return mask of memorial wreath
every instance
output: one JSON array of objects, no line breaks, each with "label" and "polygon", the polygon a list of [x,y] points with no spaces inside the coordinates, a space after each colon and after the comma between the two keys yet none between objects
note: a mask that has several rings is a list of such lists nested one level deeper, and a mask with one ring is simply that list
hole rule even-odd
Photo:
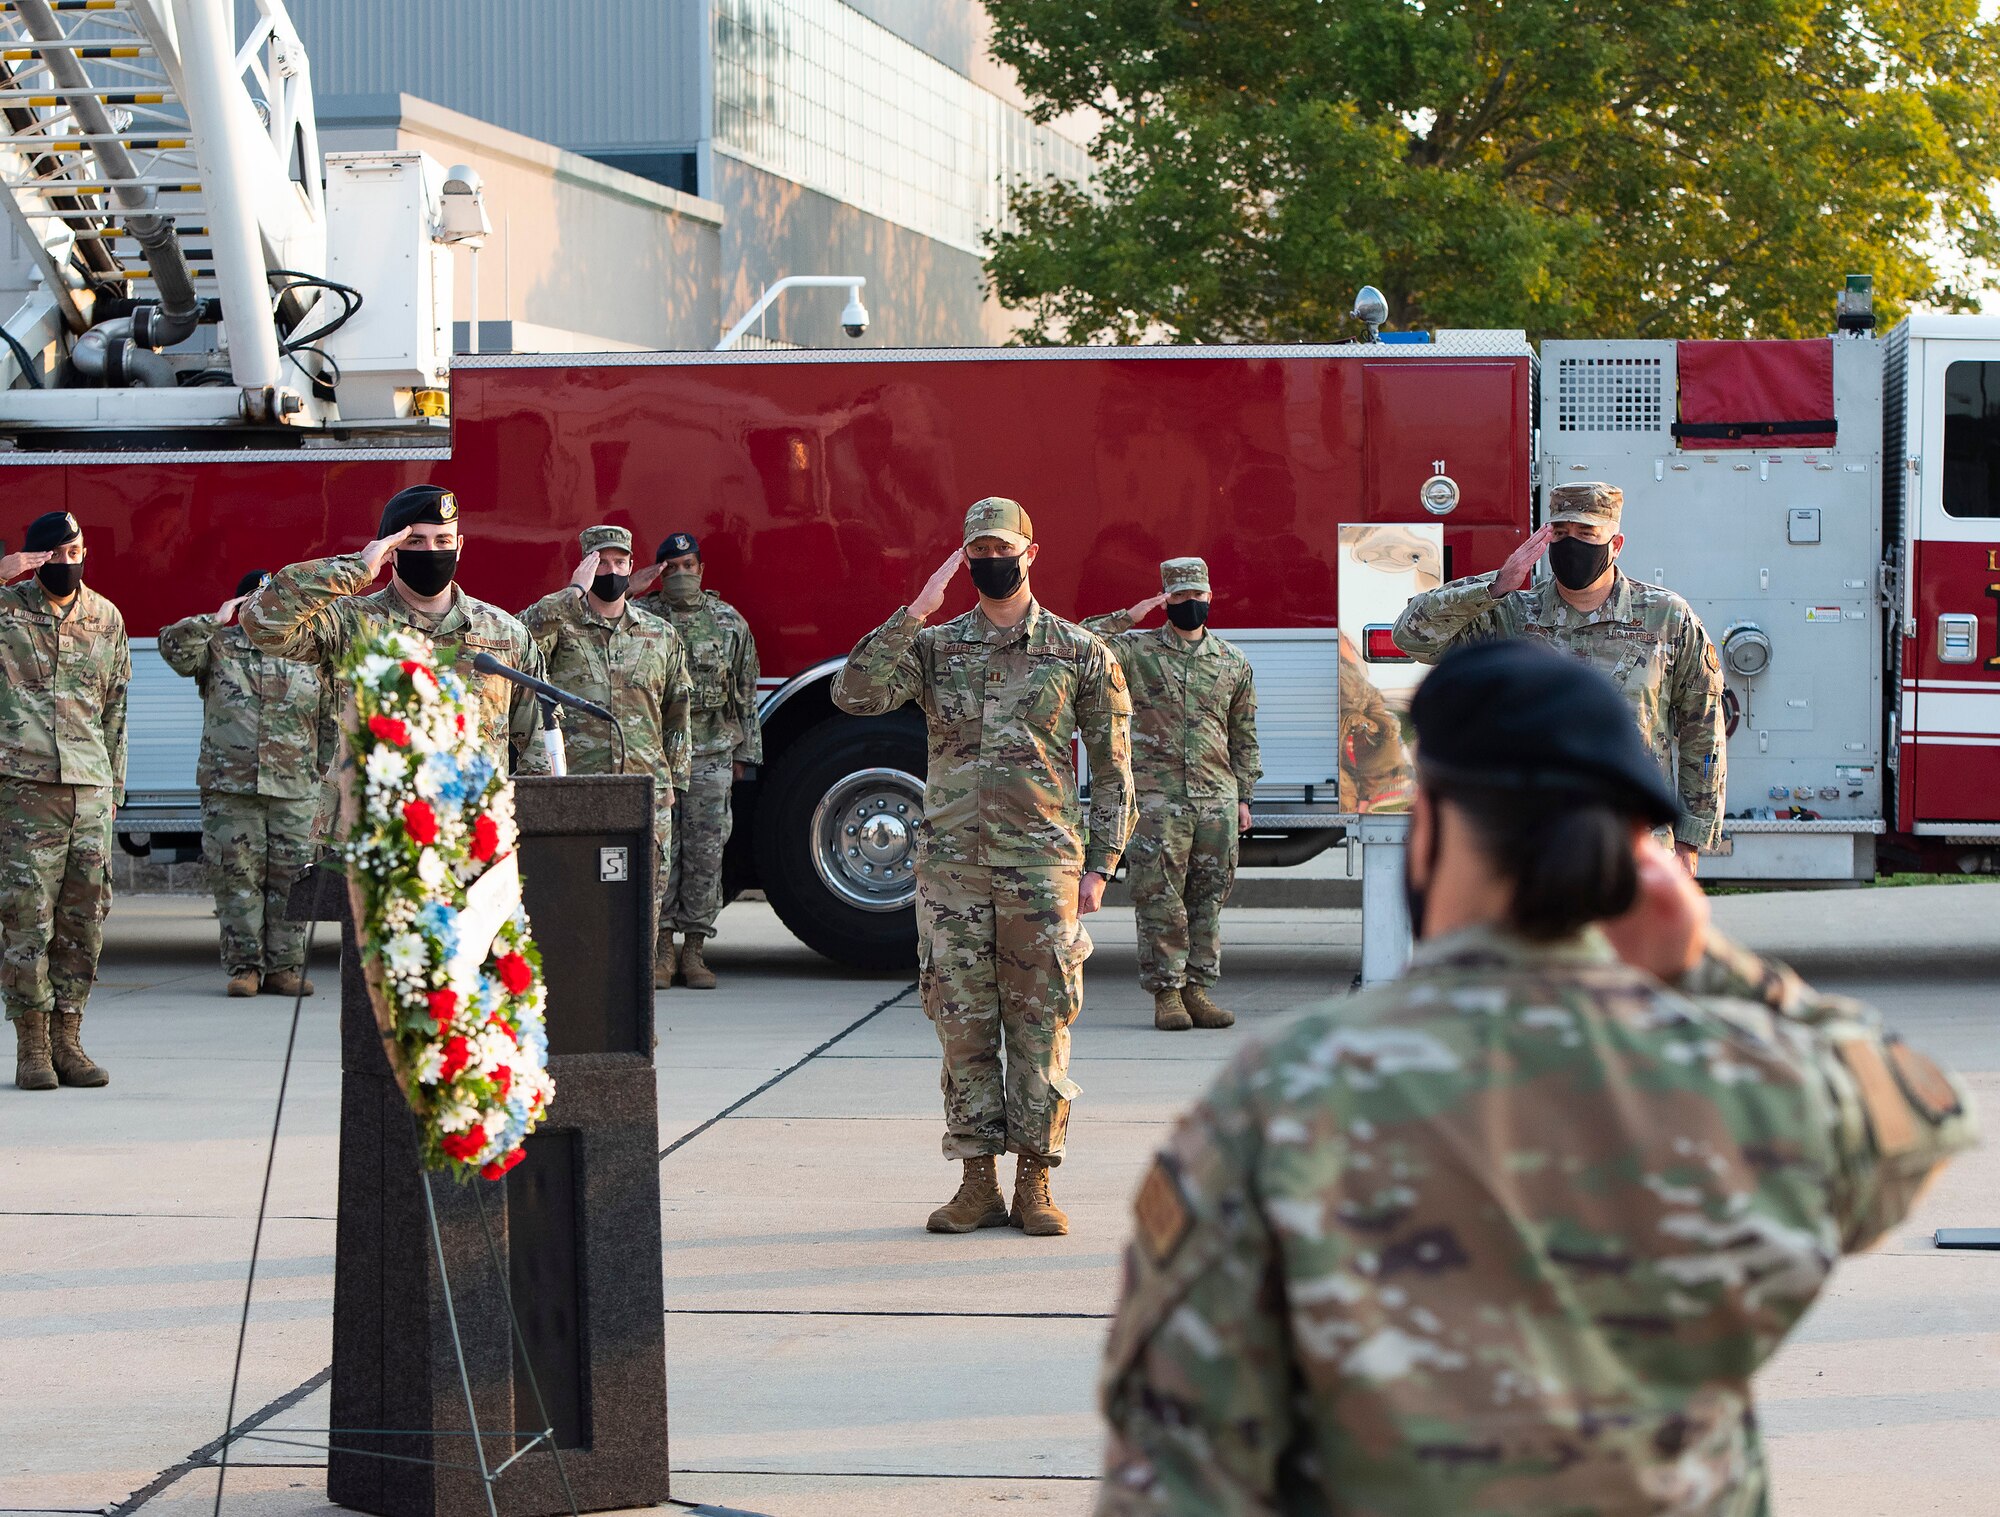
[{"label": "memorial wreath", "polygon": [[349,761],[343,767],[343,857],[371,1000],[389,1064],[415,1112],[423,1163],[459,1177],[497,1179],[521,1160],[523,1139],[543,1120],[555,1090],[547,1065],[545,981],[520,894],[512,784],[481,746],[479,700],[453,671],[436,669],[429,640],[409,630],[380,631],[359,644],[343,668],[352,692],[346,718]]}]

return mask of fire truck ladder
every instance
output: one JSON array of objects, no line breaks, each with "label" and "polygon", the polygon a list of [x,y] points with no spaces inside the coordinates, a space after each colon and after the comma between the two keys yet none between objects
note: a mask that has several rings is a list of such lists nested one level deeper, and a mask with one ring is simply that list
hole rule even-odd
[{"label": "fire truck ladder", "polygon": [[193,335],[211,298],[227,314],[228,377],[247,392],[275,393],[283,360],[280,324],[294,330],[311,305],[290,290],[272,307],[271,270],[324,268],[318,151],[305,55],[281,0],[255,0],[256,19],[239,49],[226,0],[0,0],[0,199],[39,272],[41,289],[6,321],[9,352],[0,353],[0,374],[38,381],[33,358],[66,342],[74,367],[103,384],[163,388],[177,384],[175,367],[158,352]]}]

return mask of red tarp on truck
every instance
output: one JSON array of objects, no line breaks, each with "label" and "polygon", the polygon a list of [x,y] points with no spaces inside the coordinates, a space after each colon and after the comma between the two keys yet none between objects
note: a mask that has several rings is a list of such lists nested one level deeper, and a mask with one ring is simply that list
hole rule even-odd
[{"label": "red tarp on truck", "polygon": [[1832,338],[1806,340],[1688,341],[1676,345],[1679,385],[1678,422],[1672,430],[1684,450],[1695,451],[1727,449],[1830,448],[1835,445]]}]

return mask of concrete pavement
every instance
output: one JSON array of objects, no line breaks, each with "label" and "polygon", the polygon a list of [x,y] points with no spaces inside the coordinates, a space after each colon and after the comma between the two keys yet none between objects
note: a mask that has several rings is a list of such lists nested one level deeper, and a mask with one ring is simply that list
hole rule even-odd
[{"label": "concrete pavement", "polygon": [[[723,988],[662,997],[660,1067],[672,1449],[676,1500],[780,1514],[969,1512],[1002,1500],[1052,1514],[1088,1511],[1100,1444],[1090,1400],[1133,1189],[1154,1143],[1242,1037],[1298,1001],[1344,990],[1358,962],[1358,919],[1350,912],[1231,910],[1226,985],[1242,1022],[1237,1033],[1157,1035],[1136,982],[1129,910],[1100,916],[1072,1073],[1082,1088],[1056,1190],[1076,1229],[1068,1239],[1030,1240],[1005,1230],[947,1239],[923,1233],[922,1218],[956,1183],[939,1153],[935,1043],[905,979],[836,972],[793,942],[761,905],[732,906],[711,954]],[[114,1077],[106,1091],[0,1096],[0,1512],[209,1512],[244,1273],[291,1003],[224,1000],[205,900],[153,896],[119,902],[87,1041]],[[1760,1384],[1782,1511],[1862,1517],[1985,1510],[2000,1480],[2000,1255],[1940,1255],[1927,1242],[1934,1225],[2000,1223],[2000,1162],[1984,1151],[1961,1161],[1882,1251],[1851,1263]],[[296,1047],[237,1414],[265,1437],[237,1443],[224,1511],[274,1517],[327,1513],[319,1457],[287,1428],[325,1427],[329,1353],[336,1068],[330,958]],[[1972,1076],[1992,1122],[2000,1111],[2000,885],[1722,898],[1717,915],[1738,935],[1886,1008],[1912,1039]]]}]

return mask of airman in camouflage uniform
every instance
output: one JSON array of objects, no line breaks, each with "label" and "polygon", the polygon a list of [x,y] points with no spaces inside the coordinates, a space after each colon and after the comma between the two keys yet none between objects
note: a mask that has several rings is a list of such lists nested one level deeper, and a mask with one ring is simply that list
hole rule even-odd
[{"label": "airman in camouflage uniform", "polygon": [[[963,542],[912,603],[858,643],[833,687],[836,705],[855,715],[880,715],[913,701],[928,720],[928,775],[917,870],[920,993],[942,1044],[946,1158],[964,1161],[964,1182],[953,1200],[930,1216],[930,1230],[955,1233],[1012,1222],[1033,1236],[1067,1232],[1067,1220],[1049,1196],[1048,1168],[1061,1162],[1074,1084],[1068,1079],[1069,1027],[1081,1010],[1082,964],[1091,944],[1078,918],[1095,910],[1133,826],[1129,698],[1117,661],[1102,641],[1038,605],[1025,572],[1038,552],[1028,514],[1013,501],[989,497],[968,511]],[[980,591],[979,607],[936,628],[924,627],[962,563]],[[1080,730],[1090,760],[1091,794],[1087,824],[1081,815],[1071,736]],[[1008,1150],[1019,1156],[1012,1210],[998,1191],[994,1158]]]},{"label": "airman in camouflage uniform", "polygon": [[[655,783],[657,862],[656,913],[663,912],[670,897],[676,794],[690,787],[690,674],[683,644],[672,625],[628,600],[632,537],[623,527],[600,525],[586,529],[578,538],[585,558],[569,586],[527,607],[521,618],[545,659],[549,681],[608,708],[618,720],[618,742],[602,721],[583,719],[567,733],[566,752],[570,771],[580,774],[650,774]],[[671,982],[672,964],[664,959],[656,964],[656,984],[663,987]]]},{"label": "airman in camouflage uniform", "polygon": [[[1212,589],[1206,563],[1198,558],[1175,558],[1161,564],[1163,596],[1128,610],[1086,620],[1082,625],[1108,640],[1121,665],[1133,703],[1132,764],[1139,821],[1126,852],[1136,919],[1141,986],[1154,996],[1157,1029],[1227,1028],[1235,1019],[1207,993],[1219,978],[1221,912],[1234,880],[1240,834],[1250,829],[1249,799],[1262,772],[1256,730],[1256,697],[1251,664],[1240,650],[1205,628]],[[1163,602],[1170,621],[1158,630],[1131,630]]]},{"label": "airman in camouflage uniform", "polygon": [[[1479,1514],[1756,1516],[1769,1509],[1750,1381],[1821,1291],[1841,1253],[1865,1248],[1905,1215],[1939,1162],[1973,1137],[1964,1091],[1947,1073],[1885,1032],[1869,1009],[1824,995],[1711,932],[1701,892],[1653,838],[1636,848],[1637,905],[1620,917],[1541,941],[1513,925],[1519,911],[1546,922],[1549,895],[1510,898],[1519,881],[1489,854],[1474,868],[1470,812],[1445,829],[1432,795],[1419,794],[1418,831],[1429,831],[1414,921],[1437,923],[1398,982],[1317,1006],[1243,1052],[1179,1126],[1143,1182],[1101,1389],[1111,1429],[1100,1517],[1187,1517],[1218,1512],[1463,1517]],[[1548,678],[1540,655],[1547,707],[1581,711],[1560,744],[1522,736],[1548,709],[1467,730],[1450,756],[1457,780],[1603,837],[1675,812],[1677,802],[1625,721],[1618,692]],[[1515,705],[1522,682],[1485,660],[1460,684]],[[1558,863],[1576,883],[1560,919],[1588,918],[1598,886],[1586,870]],[[1425,755],[1449,744],[1419,706],[1419,770],[1427,792],[1438,776]],[[1576,739],[1584,725],[1627,746]]]},{"label": "airman in camouflage uniform", "polygon": [[[1393,628],[1396,644],[1422,663],[1435,664],[1449,649],[1474,640],[1517,637],[1549,643],[1609,675],[1624,693],[1646,740],[1681,797],[1682,815],[1672,829],[1676,853],[1692,872],[1697,853],[1719,842],[1727,760],[1720,663],[1704,626],[1684,599],[1664,587],[1629,579],[1615,564],[1622,547],[1622,490],[1595,482],[1561,485],[1551,492],[1549,523],[1528,538],[1496,572],[1462,579],[1413,597]],[[1532,565],[1547,552],[1555,574],[1538,585],[1527,584]]]},{"label": "airman in camouflage uniform", "polygon": [[[300,563],[278,571],[269,584],[241,607],[238,616],[251,644],[264,653],[317,665],[323,678],[338,689],[340,666],[356,643],[383,626],[413,629],[432,640],[438,666],[452,668],[480,701],[482,745],[496,766],[529,775],[548,773],[549,761],[541,738],[537,697],[501,677],[478,674],[471,662],[480,653],[541,678],[544,663],[525,626],[503,610],[466,594],[453,581],[463,548],[456,496],[438,486],[414,486],[398,493],[386,504],[375,539],[359,553]],[[318,823],[322,837],[330,833],[338,796],[338,771],[329,774]],[[377,592],[363,593],[393,556],[396,565],[390,584]]]},{"label": "airman in camouflage uniform", "polygon": [[324,776],[338,751],[339,716],[334,687],[315,666],[259,653],[235,619],[244,600],[270,581],[268,572],[246,574],[233,597],[212,614],[191,616],[160,631],[159,654],[176,673],[194,679],[203,699],[204,725],[197,775],[203,812],[203,848],[221,926],[221,956],[231,996],[312,994],[312,983],[304,978],[306,924],[288,915],[291,886],[312,863],[316,845],[314,826]]},{"label": "airman in camouflage uniform", "polygon": [[[685,647],[692,681],[692,759],[688,787],[675,811],[675,833],[669,894],[661,909],[659,963],[693,989],[712,989],[717,982],[702,953],[722,906],[722,856],[732,829],[732,786],[748,767],[762,762],[761,726],[757,715],[759,665],[754,637],[744,616],[715,593],[701,589],[702,563],[698,541],[689,533],[674,533],[661,542],[655,566],[634,581],[640,591],[657,579],[661,587],[638,602],[643,608],[673,624]],[[686,940],[677,955],[672,937],[676,932]]]},{"label": "airman in camouflage uniform", "polygon": [[109,1075],[82,1050],[79,1028],[95,977],[112,892],[110,866],[114,812],[123,799],[126,765],[126,706],[132,668],[125,625],[117,607],[82,583],[85,547],[80,526],[66,511],[36,517],[25,533],[23,551],[0,558],[0,582],[34,570],[36,579],[0,588],[0,818],[0,992],[17,1040],[17,1087],[32,1090],[107,1085]]}]

